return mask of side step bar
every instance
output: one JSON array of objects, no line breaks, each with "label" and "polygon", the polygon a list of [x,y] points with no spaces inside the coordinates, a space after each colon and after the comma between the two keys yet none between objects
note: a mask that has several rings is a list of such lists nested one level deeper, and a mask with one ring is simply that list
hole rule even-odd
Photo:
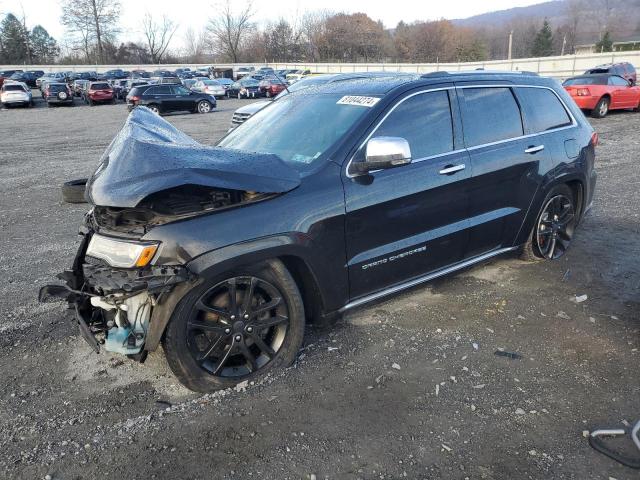
[{"label": "side step bar", "polygon": [[468,267],[488,259],[517,249],[519,247],[509,247],[493,251],[440,270],[385,289],[355,300],[342,307],[339,311],[341,313],[387,296],[397,293],[401,291],[415,286]]}]

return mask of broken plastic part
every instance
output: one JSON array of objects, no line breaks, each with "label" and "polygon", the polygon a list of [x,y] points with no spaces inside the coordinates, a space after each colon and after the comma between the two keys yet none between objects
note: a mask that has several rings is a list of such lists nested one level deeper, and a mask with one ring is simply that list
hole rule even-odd
[{"label": "broken plastic part", "polygon": [[114,207],[136,207],[146,198],[155,193],[186,185],[193,185],[245,192],[280,193],[289,191],[300,185],[300,177],[297,171],[275,155],[226,149],[202,145],[147,109],[139,107],[133,110],[122,128],[103,155],[99,165],[87,184],[87,190],[90,201],[95,205]]}]

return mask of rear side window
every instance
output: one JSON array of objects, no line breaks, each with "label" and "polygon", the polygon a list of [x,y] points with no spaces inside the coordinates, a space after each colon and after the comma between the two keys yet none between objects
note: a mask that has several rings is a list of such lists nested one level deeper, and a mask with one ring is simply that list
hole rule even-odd
[{"label": "rear side window", "polygon": [[609,76],[608,84],[614,86],[628,86],[628,81],[623,78],[619,76],[611,76],[610,78]]},{"label": "rear side window", "polygon": [[564,106],[558,98],[552,91],[545,88],[517,88],[518,95],[528,107],[526,114],[527,121],[533,133],[538,133],[566,126],[571,125],[572,121]]},{"label": "rear side window", "polygon": [[523,127],[520,109],[510,88],[463,88],[464,97],[463,128],[467,146],[471,147],[523,136]]},{"label": "rear side window", "polygon": [[406,139],[409,143],[413,159],[419,159],[445,153],[453,150],[453,129],[450,102],[447,91],[436,91],[419,94],[409,98],[397,106],[382,123],[374,133],[374,137],[383,136],[400,137]]}]

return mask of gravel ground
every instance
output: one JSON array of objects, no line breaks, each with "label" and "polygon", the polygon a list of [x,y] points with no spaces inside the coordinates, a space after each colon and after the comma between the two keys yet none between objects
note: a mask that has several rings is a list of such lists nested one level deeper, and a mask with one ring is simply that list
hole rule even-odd
[{"label": "gravel ground", "polygon": [[[110,354],[92,354],[61,304],[37,304],[37,289],[69,264],[77,248],[76,232],[86,207],[61,203],[59,186],[64,180],[87,176],[127,115],[124,105],[45,108],[40,100],[33,110],[0,110],[0,279],[0,369],[3,387],[0,393],[0,471],[5,479],[149,479],[325,479],[469,478],[478,479],[633,479],[638,475],[591,450],[582,433],[597,426],[619,426],[640,416],[638,393],[640,261],[639,223],[640,185],[637,162],[640,149],[639,115],[625,112],[594,122],[602,140],[598,152],[599,183],[594,208],[584,221],[567,256],[553,263],[526,264],[509,255],[350,314],[329,329],[310,328],[297,364],[254,385],[203,396],[185,390],[171,375],[161,351],[152,354],[143,366]],[[233,110],[245,102],[230,99],[209,115],[171,115],[164,118],[203,143],[213,144],[226,130]],[[516,361],[493,354],[499,348],[522,354]]]}]

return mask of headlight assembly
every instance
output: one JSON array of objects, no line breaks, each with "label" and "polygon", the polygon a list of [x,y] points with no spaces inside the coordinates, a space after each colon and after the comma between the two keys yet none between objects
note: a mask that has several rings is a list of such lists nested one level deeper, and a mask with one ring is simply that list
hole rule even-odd
[{"label": "headlight assembly", "polygon": [[137,243],[115,239],[95,234],[94,234],[91,239],[85,255],[103,260],[111,266],[119,268],[125,268],[146,267],[151,261],[159,248],[159,243],[155,242],[151,242]]}]

